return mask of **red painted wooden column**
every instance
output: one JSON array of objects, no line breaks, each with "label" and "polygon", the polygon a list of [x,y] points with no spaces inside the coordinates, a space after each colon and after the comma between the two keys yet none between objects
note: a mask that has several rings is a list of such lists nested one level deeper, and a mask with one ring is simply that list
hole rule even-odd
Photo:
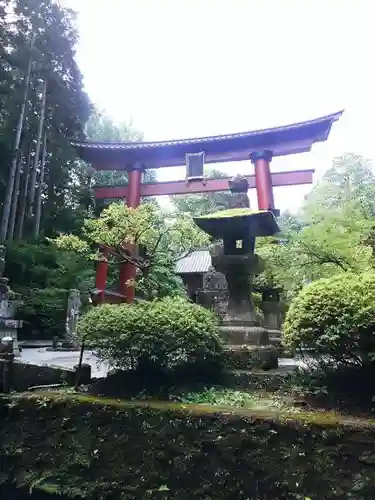
[{"label": "red painted wooden column", "polygon": [[272,180],[270,168],[270,163],[272,159],[272,151],[259,151],[251,154],[251,160],[255,168],[255,180],[259,210],[275,210],[273,191]]},{"label": "red painted wooden column", "polygon": [[141,186],[143,171],[143,169],[141,165],[136,164],[128,169],[128,192],[127,203],[128,207],[135,208],[139,206],[141,199]]},{"label": "red painted wooden column", "polygon": [[96,274],[96,284],[95,286],[97,290],[101,290],[98,298],[98,303],[103,303],[105,298],[104,293],[107,284],[108,264],[108,260],[109,250],[106,246],[101,249],[101,258],[97,261]]},{"label": "red painted wooden column", "polygon": [[[141,199],[141,186],[143,171],[142,165],[135,164],[128,169],[128,187],[127,206],[131,208],[135,208],[139,206]],[[137,269],[134,265],[123,261],[120,265],[120,283],[119,292],[126,297],[126,303],[132,303],[135,295],[135,287],[126,285],[128,281],[133,280],[135,281]]]}]

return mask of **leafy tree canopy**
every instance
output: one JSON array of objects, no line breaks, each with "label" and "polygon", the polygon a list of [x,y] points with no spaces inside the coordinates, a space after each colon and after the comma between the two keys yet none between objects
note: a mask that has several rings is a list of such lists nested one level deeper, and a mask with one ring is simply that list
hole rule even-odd
[{"label": "leafy tree canopy", "polygon": [[359,273],[373,269],[374,265],[374,257],[375,229],[373,216],[375,207],[375,179],[371,169],[370,161],[358,155],[347,154],[334,159],[332,167],[307,197],[300,213],[294,219],[281,217],[280,223],[282,230],[279,245],[271,244],[267,239],[259,240],[258,251],[265,259],[267,265],[265,273],[260,277],[266,282],[272,282],[284,287],[292,296],[306,283],[322,278],[328,278],[344,271]]},{"label": "leafy tree canopy", "polygon": [[[208,244],[208,236],[197,227],[189,215],[179,215],[172,219],[166,219],[161,211],[152,204],[142,204],[137,209],[130,208],[122,203],[115,203],[104,209],[98,218],[85,220],[81,236],[69,234],[61,235],[54,241],[59,248],[76,252],[90,259],[97,258],[96,248],[106,246],[115,260],[128,260],[135,264],[141,271],[139,286],[150,291],[163,275],[162,269],[169,269],[169,279],[173,282],[175,274],[172,268],[177,260],[195,249]],[[128,245],[137,245],[145,251],[140,258],[129,257]]]}]

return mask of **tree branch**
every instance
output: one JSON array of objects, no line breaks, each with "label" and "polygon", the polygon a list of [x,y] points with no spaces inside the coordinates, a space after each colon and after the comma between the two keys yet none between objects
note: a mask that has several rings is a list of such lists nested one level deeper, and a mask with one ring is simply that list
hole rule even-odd
[{"label": "tree branch", "polygon": [[152,254],[153,255],[155,254],[158,247],[163,237],[164,236],[173,228],[171,227],[170,227],[165,230],[165,231],[160,234],[157,240],[156,244],[153,249]]},{"label": "tree branch", "polygon": [[150,226],[146,227],[148,228],[145,228],[137,233],[136,234],[134,238],[135,243],[137,243],[141,235],[145,233],[146,231],[150,229]]},{"label": "tree branch", "polygon": [[298,243],[305,249],[305,251],[317,259],[317,263],[320,264],[330,264],[328,263],[334,264],[341,268],[342,270],[346,272],[348,268],[344,266],[343,262],[345,262],[347,266],[349,266],[348,262],[341,258],[341,259],[331,254],[329,254],[324,252],[320,254],[313,250],[309,245],[304,242],[299,241],[301,242]]}]

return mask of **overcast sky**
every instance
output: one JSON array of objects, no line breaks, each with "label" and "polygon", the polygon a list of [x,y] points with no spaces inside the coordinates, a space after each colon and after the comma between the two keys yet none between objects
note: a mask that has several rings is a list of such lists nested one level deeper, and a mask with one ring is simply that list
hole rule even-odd
[{"label": "overcast sky", "polygon": [[[237,132],[286,124],[318,117],[345,108],[345,115],[335,124],[328,142],[316,145],[312,152],[274,160],[272,166],[273,171],[297,168],[315,168],[317,179],[328,168],[334,156],[346,152],[354,152],[375,158],[375,132],[373,122],[375,114],[375,79],[373,50],[375,46],[374,14],[375,2],[371,0],[107,0],[64,0],[78,12],[78,25],[81,39],[77,55],[89,96],[99,108],[105,108],[116,121],[133,119],[134,125],[143,132],[147,140],[158,140]],[[309,187],[289,187],[275,189],[276,206],[283,209],[297,209]],[[251,161],[225,165],[222,169],[231,174],[251,172]],[[183,178],[184,170],[171,168],[161,171],[160,180]]]}]

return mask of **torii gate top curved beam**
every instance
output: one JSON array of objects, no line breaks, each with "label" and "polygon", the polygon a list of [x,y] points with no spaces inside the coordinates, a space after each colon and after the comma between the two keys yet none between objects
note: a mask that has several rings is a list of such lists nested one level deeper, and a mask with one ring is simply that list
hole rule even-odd
[{"label": "torii gate top curved beam", "polygon": [[333,123],[341,117],[343,110],[336,113],[307,121],[284,126],[246,132],[189,139],[148,142],[99,142],[71,140],[70,144],[77,150],[79,156],[88,162],[93,163],[96,170],[126,170],[130,165],[140,164],[145,168],[155,168],[185,165],[187,153],[205,152],[205,163],[248,160],[251,154],[260,151],[272,151],[273,157],[305,152],[309,151],[314,143],[325,141],[328,137]]},{"label": "torii gate top curved beam", "polygon": [[[123,170],[128,172],[128,186],[119,192],[117,187],[107,188],[105,192],[97,193],[107,197],[126,196],[127,205],[133,208],[138,207],[142,196],[146,195],[216,191],[227,187],[228,179],[209,181],[187,184],[183,187],[180,183],[166,183],[150,185],[142,184],[142,173],[145,169],[185,165],[189,155],[196,153],[204,155],[204,162],[209,163],[246,160],[250,159],[254,165],[255,178],[250,178],[252,188],[254,184],[257,190],[258,206],[259,210],[275,210],[273,192],[273,185],[301,184],[312,180],[312,171],[305,171],[271,174],[270,165],[272,157],[309,151],[315,142],[325,141],[328,137],[333,123],[341,117],[343,111],[312,120],[285,126],[247,132],[189,139],[152,142],[93,142],[74,140],[70,142],[82,159],[92,164],[96,170]],[[128,286],[127,283],[134,282],[136,275],[135,267],[126,263],[121,264],[120,275],[120,295],[130,304],[134,297],[134,285]],[[106,286],[108,262],[105,255],[98,265],[96,280],[96,287],[101,297],[99,301],[103,301]]]}]

